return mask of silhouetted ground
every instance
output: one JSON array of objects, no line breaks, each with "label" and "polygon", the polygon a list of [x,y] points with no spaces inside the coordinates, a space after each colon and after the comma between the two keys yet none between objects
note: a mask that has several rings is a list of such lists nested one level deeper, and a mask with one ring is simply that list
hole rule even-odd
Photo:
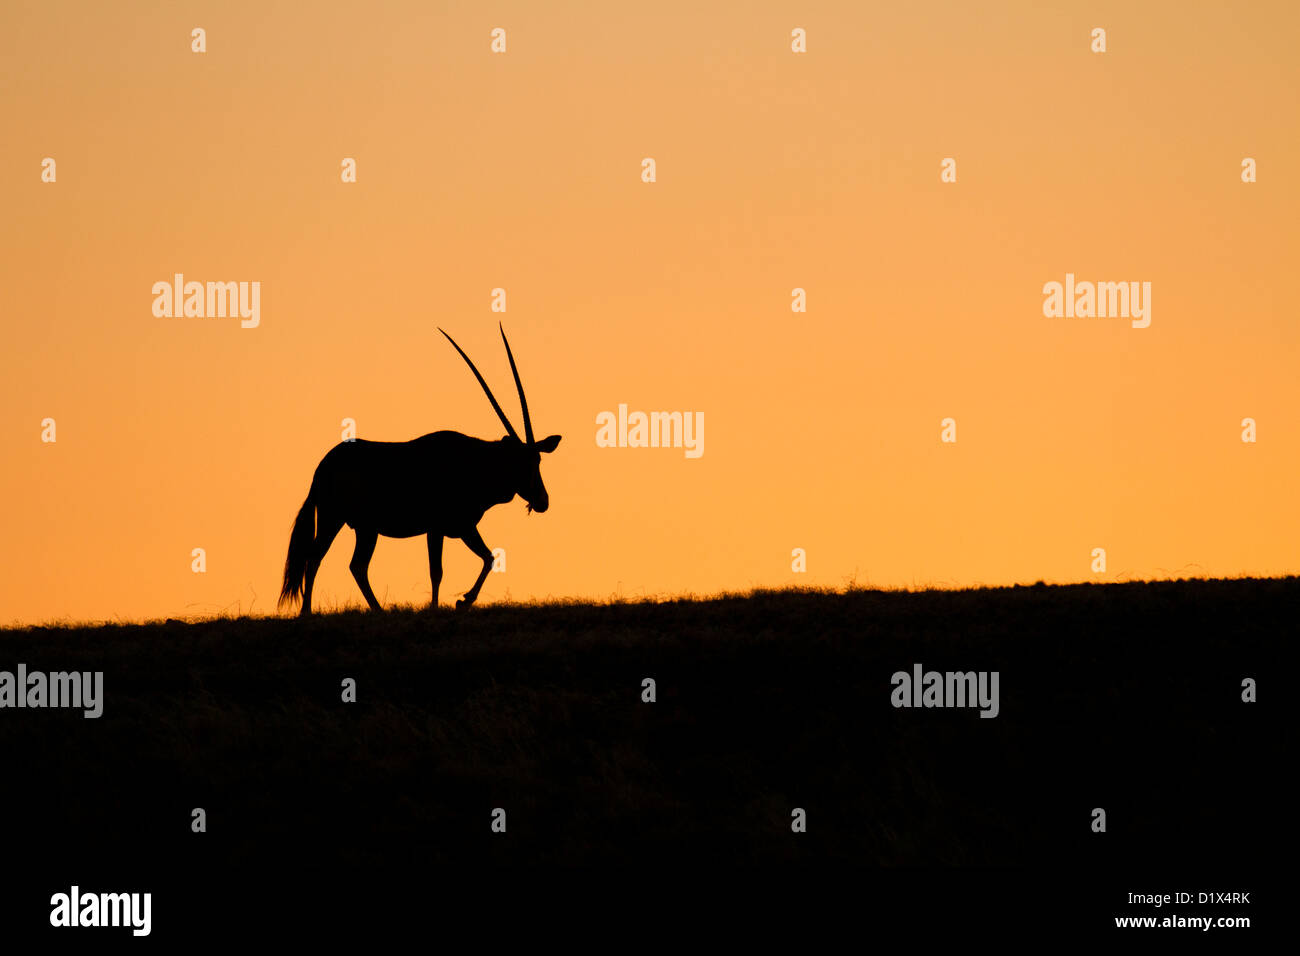
[{"label": "silhouetted ground", "polygon": [[[0,710],[5,848],[75,880],[78,874],[125,874],[163,884],[175,873],[243,874],[321,867],[357,873],[452,873],[478,865],[615,864],[686,868],[710,864],[1016,866],[1035,873],[1092,871],[1125,877],[1183,867],[1240,875],[1272,861],[1277,821],[1267,811],[1283,778],[1277,657],[1293,636],[1300,578],[1026,587],[954,592],[770,592],[698,602],[481,607],[461,616],[449,610],[85,628],[0,631],[0,670],[103,670],[105,713],[96,721],[71,711]],[[894,709],[890,675],[920,662],[927,669],[1000,671],[1000,715],[980,720],[977,710]],[[1262,701],[1243,704],[1241,682],[1256,677]],[[191,810],[206,810],[207,833],[191,833]],[[342,679],[356,679],[357,703],[341,702]],[[807,833],[791,833],[791,810],[807,812]],[[506,809],[507,833],[491,833],[491,812]],[[1091,832],[1092,809],[1107,812],[1107,833]],[[657,703],[641,701],[646,677],[657,681]]]}]

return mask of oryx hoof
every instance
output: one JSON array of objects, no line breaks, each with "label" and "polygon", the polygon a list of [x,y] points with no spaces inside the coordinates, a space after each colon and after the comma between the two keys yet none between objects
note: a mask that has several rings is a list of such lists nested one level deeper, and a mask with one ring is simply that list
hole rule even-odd
[{"label": "oryx hoof", "polygon": [[456,601],[455,606],[456,611],[462,612],[473,606],[474,601],[463,598]]}]

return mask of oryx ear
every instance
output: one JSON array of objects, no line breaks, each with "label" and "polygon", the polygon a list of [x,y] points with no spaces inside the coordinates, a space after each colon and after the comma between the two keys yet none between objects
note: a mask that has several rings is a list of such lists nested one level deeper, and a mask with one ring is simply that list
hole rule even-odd
[{"label": "oryx ear", "polygon": [[540,441],[536,442],[534,446],[537,451],[544,453],[552,453],[561,441],[561,436],[557,435],[552,435]]}]

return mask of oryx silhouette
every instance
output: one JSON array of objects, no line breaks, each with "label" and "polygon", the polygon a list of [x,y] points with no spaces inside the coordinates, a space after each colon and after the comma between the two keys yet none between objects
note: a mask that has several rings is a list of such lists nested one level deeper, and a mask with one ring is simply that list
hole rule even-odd
[{"label": "oryx silhouette", "polygon": [[449,334],[439,329],[471,368],[508,434],[494,443],[452,431],[439,431],[405,442],[343,441],[330,450],[317,466],[308,495],[292,527],[279,604],[283,606],[301,597],[301,615],[310,615],[313,583],[323,558],[343,524],[355,529],[357,543],[349,567],[371,610],[382,609],[368,582],[368,568],[379,535],[400,538],[427,535],[433,606],[437,605],[442,572],[443,538],[460,538],[484,563],[474,586],[455,605],[460,610],[475,602],[494,561],[476,526],[489,508],[522,496],[531,512],[545,513],[550,503],[540,473],[540,454],[554,451],[562,438],[557,434],[535,441],[524,389],[503,328],[501,334],[519,395],[525,434],[521,440],[475,365]]}]

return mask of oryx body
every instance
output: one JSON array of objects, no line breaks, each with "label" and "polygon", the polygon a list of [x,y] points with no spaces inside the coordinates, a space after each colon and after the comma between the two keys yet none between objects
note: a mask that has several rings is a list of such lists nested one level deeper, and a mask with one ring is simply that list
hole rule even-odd
[{"label": "oryx body", "polygon": [[554,451],[560,435],[535,442],[523,388],[507,341],[506,348],[519,393],[526,434],[521,441],[469,357],[447,336],[474,372],[509,434],[494,443],[452,431],[439,431],[405,442],[344,441],[332,448],[318,465],[308,494],[291,531],[280,603],[302,597],[302,615],[310,614],[312,587],[319,566],[338,532],[346,524],[356,532],[356,547],[349,567],[371,609],[381,608],[368,582],[368,567],[379,535],[401,538],[427,535],[433,605],[437,604],[442,568],[443,538],[459,538],[484,562],[480,575],[457,608],[473,604],[493,564],[493,555],[476,528],[487,509],[522,496],[531,511],[546,512],[550,501],[540,475],[540,453]]}]

